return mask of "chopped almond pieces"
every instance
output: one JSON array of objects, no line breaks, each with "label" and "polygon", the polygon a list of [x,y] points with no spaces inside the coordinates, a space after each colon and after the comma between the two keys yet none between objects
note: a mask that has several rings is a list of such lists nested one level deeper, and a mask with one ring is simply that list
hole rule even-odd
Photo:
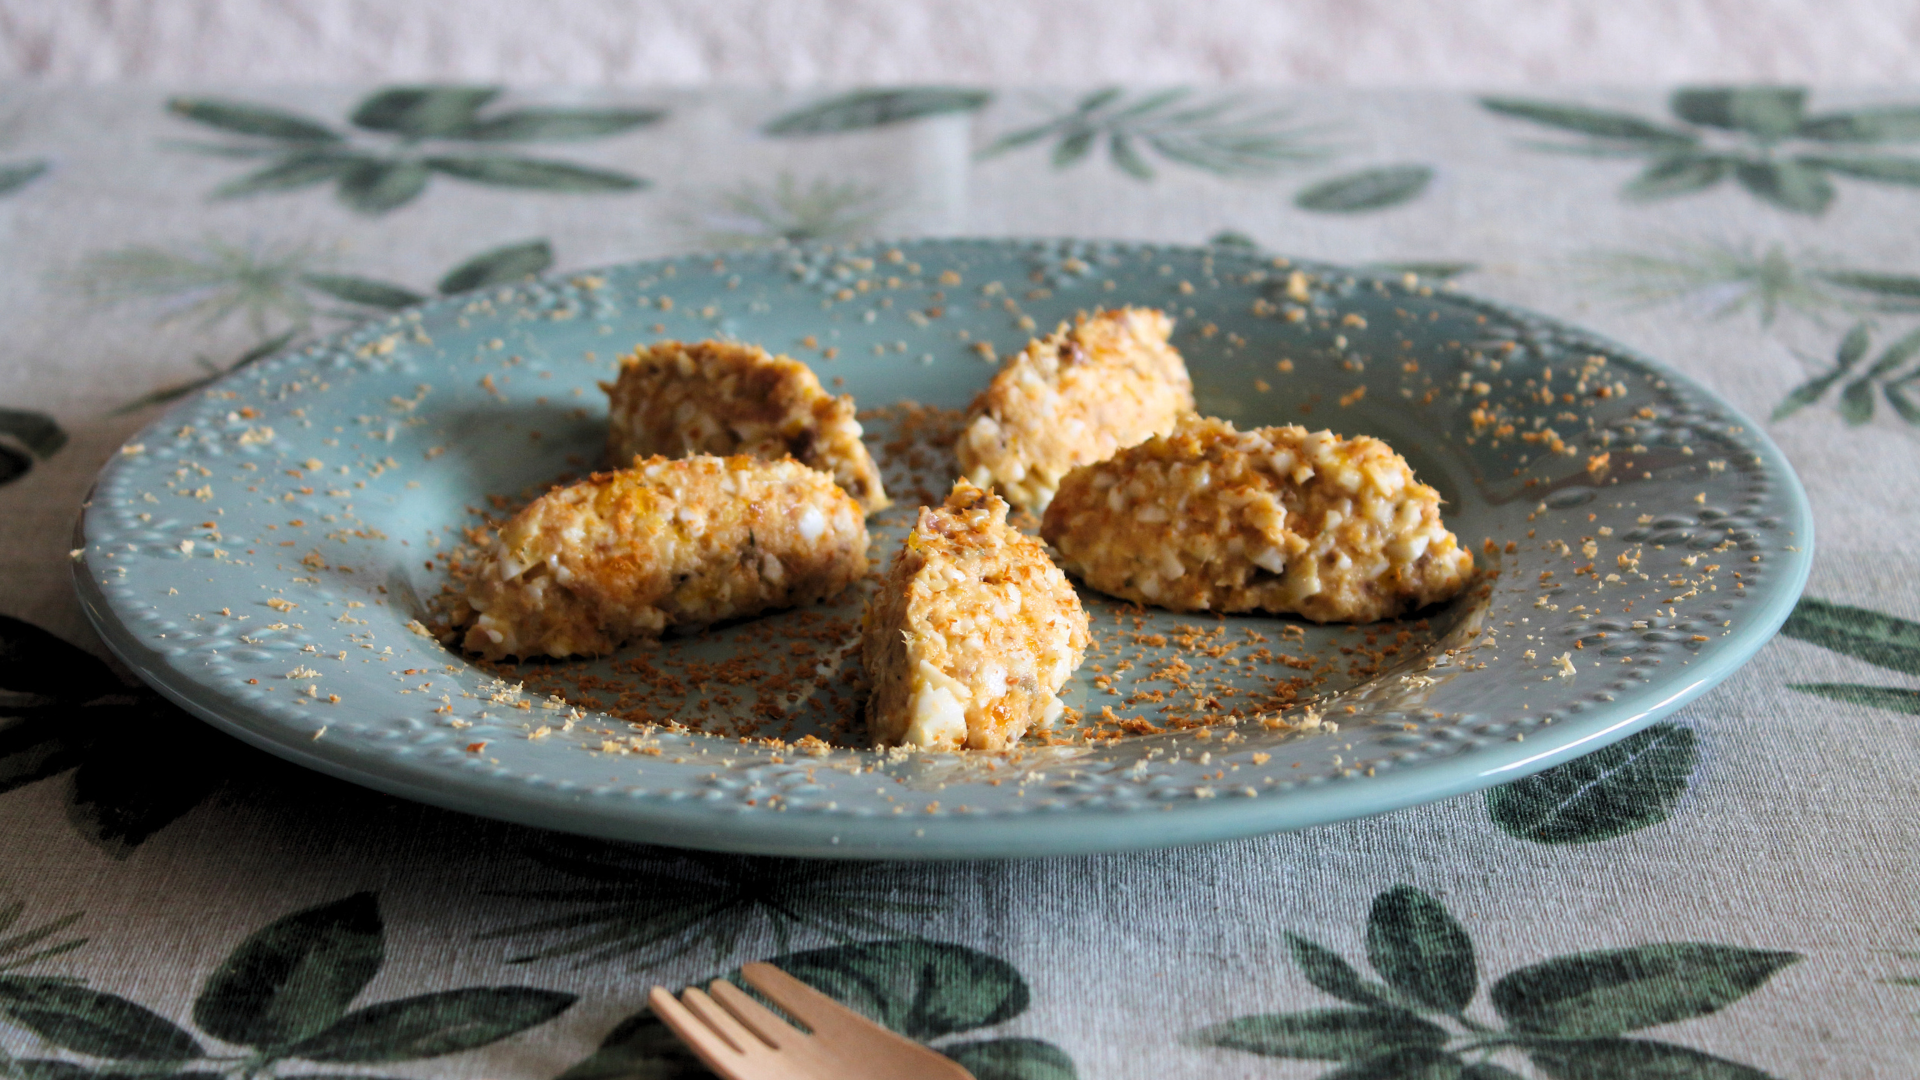
[{"label": "chopped almond pieces", "polygon": [[1227,421],[1188,417],[1171,436],[1155,438],[1067,476],[1044,521],[1041,534],[1060,551],[1064,566],[1104,593],[1177,611],[1297,613],[1315,621],[1368,621],[1389,618],[1457,594],[1471,579],[1474,559],[1440,521],[1438,493],[1415,479],[1405,460],[1376,438],[1346,438],[1293,426],[1238,431]]},{"label": "chopped almond pieces", "polygon": [[1053,565],[1039,542],[1007,525],[1008,503],[963,479],[957,482],[943,507],[924,507],[865,615],[862,658],[872,689],[866,711],[870,740],[881,746],[909,744],[929,749],[1006,749],[1032,729],[1046,730],[1064,711],[1057,692],[1082,659],[1089,641],[1087,617],[1065,575]]},{"label": "chopped almond pieces", "polygon": [[1190,377],[1178,352],[1168,343],[1173,321],[1160,310],[1128,307],[1081,317],[1071,328],[1063,324],[1051,335],[1031,341],[1023,352],[1010,357],[969,408],[968,423],[955,447],[962,473],[976,485],[997,487],[1013,504],[1036,514],[1044,511],[1062,477],[1074,467],[1104,460],[1121,449],[1171,431],[1177,417],[1194,409]]},{"label": "chopped almond pieces", "polygon": [[877,468],[863,443],[852,397],[828,395],[808,365],[789,357],[772,355],[757,346],[718,341],[693,343],[666,341],[638,349],[624,359],[616,382],[602,385],[611,398],[607,451],[611,463],[621,468],[638,455],[741,454],[772,460],[787,456],[830,474],[870,515],[889,505]]}]

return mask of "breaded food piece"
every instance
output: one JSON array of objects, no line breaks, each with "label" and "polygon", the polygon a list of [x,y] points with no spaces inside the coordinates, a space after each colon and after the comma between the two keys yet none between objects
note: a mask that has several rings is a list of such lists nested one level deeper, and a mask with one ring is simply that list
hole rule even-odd
[{"label": "breaded food piece", "polygon": [[943,508],[924,507],[865,614],[862,645],[864,667],[872,687],[866,713],[870,737],[876,746],[909,744],[929,749],[1004,749],[1030,731],[1047,729],[1064,709],[1057,692],[1082,659],[1089,640],[1088,619],[1070,582],[1048,557],[1041,543],[1007,525],[1008,503],[963,479],[956,483]]},{"label": "breaded food piece", "polygon": [[1178,416],[1195,409],[1190,377],[1178,352],[1168,343],[1173,321],[1159,310],[1130,307],[1079,317],[1070,329],[1063,323],[1051,336],[1031,341],[1022,353],[1009,358],[987,387],[970,403],[968,423],[955,447],[963,475],[979,486],[996,486],[1012,503],[1037,514],[1045,510],[1061,478],[1072,468],[1108,459],[1118,450],[1171,431]]},{"label": "breaded food piece", "polygon": [[463,647],[489,658],[607,654],[631,639],[657,637],[670,626],[698,626],[832,597],[867,572],[868,535],[859,505],[826,474],[790,460],[700,455],[680,459],[652,458],[549,492],[507,521],[467,591],[470,620]]},{"label": "breaded food piece", "polygon": [[607,453],[610,462],[624,463],[639,455],[742,454],[773,460],[789,455],[806,465],[829,473],[870,514],[889,506],[878,469],[863,442],[852,396],[829,396],[808,365],[786,356],[775,356],[757,346],[711,340],[692,344],[665,340],[623,357],[616,382],[601,385],[611,396]]},{"label": "breaded food piece", "polygon": [[1437,491],[1417,481],[1405,460],[1377,438],[1345,438],[1292,425],[1239,431],[1222,419],[1188,417],[1174,431],[1069,474],[1043,520],[1042,535],[1060,552],[1062,566],[1105,594],[1179,611],[1295,613],[1318,622],[1386,619],[1457,594],[1472,577],[1473,559],[1441,521]]}]

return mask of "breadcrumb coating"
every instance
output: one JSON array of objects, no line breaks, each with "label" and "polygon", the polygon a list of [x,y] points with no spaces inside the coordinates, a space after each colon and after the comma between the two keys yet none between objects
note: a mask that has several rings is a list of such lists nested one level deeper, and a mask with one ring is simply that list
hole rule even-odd
[{"label": "breadcrumb coating", "polygon": [[1160,310],[1130,307],[1079,317],[1071,328],[1063,324],[1050,336],[1031,341],[1023,352],[1010,358],[969,407],[968,424],[955,447],[963,475],[979,486],[994,486],[1016,505],[1036,514],[1045,510],[1063,476],[1074,467],[1104,460],[1123,448],[1171,431],[1178,416],[1194,409],[1191,381],[1180,354],[1168,343],[1173,321]]},{"label": "breadcrumb coating", "polygon": [[1072,586],[1038,541],[1007,525],[1007,502],[962,479],[941,508],[924,507],[864,617],[862,659],[872,688],[866,712],[870,738],[875,745],[913,745],[928,749],[1002,749],[1016,743],[1028,730],[1045,730],[1063,710],[1058,691],[1081,661],[1089,642],[1088,619]]},{"label": "breadcrumb coating", "polygon": [[1287,426],[1238,431],[1224,419],[1188,417],[1173,431],[1067,475],[1043,520],[1042,534],[1060,554],[1062,565],[1102,593],[1178,611],[1295,613],[1318,622],[1378,620],[1455,596],[1472,577],[1473,557],[1442,524],[1438,492],[1416,480],[1406,461],[1380,440]]},{"label": "breadcrumb coating", "polygon": [[617,463],[648,455],[743,454],[772,460],[787,456],[829,473],[870,514],[889,506],[878,470],[863,442],[852,396],[829,396],[810,367],[788,356],[775,356],[757,346],[711,340],[692,344],[669,340],[639,348],[623,359],[616,382],[602,385],[611,397],[607,457]]},{"label": "breadcrumb coating", "polygon": [[655,457],[549,492],[524,508],[501,528],[484,564],[467,585],[464,648],[490,658],[605,654],[636,638],[658,637],[667,627],[700,625],[830,598],[866,574],[868,537],[861,508],[828,475],[793,461],[700,455],[677,459]]}]

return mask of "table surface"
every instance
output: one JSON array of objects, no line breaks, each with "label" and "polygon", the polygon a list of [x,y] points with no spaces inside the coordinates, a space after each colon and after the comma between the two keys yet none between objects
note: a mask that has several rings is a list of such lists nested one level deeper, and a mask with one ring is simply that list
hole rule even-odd
[{"label": "table surface", "polygon": [[[0,602],[0,1074],[67,1079],[138,1070],[163,1075],[558,1078],[698,1075],[643,1012],[644,993],[772,958],[992,1077],[1909,1077],[1920,1062],[1920,794],[1920,259],[1920,91],[1634,89],[1486,99],[1456,93],[896,90],[847,94],[442,88],[48,89],[0,90]],[[412,805],[304,773],[219,736],[103,667],[68,584],[71,525],[96,470],[164,399],[274,343],[304,339],[435,292],[642,257],[798,240],[931,235],[1062,235],[1254,246],[1290,255],[1406,269],[1595,328],[1716,388],[1781,445],[1810,491],[1819,538],[1811,586],[1782,635],[1710,695],[1618,746],[1510,787],[1363,821],[1198,848],[1104,857],[953,864],[822,863],[722,856],[585,841]]]}]

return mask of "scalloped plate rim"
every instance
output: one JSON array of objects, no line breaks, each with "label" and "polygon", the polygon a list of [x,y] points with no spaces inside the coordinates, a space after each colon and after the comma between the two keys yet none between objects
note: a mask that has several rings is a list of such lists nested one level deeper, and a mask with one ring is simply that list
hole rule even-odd
[{"label": "scalloped plate rim", "polygon": [[[1797,603],[1810,573],[1815,540],[1810,503],[1790,463],[1763,429],[1712,389],[1656,359],[1563,319],[1448,287],[1447,297],[1512,319],[1575,334],[1606,352],[1657,373],[1742,425],[1761,460],[1754,464],[1777,483],[1798,543],[1760,590],[1760,602],[1706,663],[1683,679],[1657,676],[1642,692],[1660,685],[1674,691],[1650,707],[1633,712],[1601,705],[1585,716],[1535,733],[1534,746],[1505,741],[1375,777],[1346,777],[1259,797],[1193,800],[1163,810],[1086,808],[903,818],[724,812],[692,802],[673,805],[627,801],[613,813],[593,800],[619,800],[622,795],[581,788],[564,793],[530,786],[521,780],[472,774],[458,784],[421,783],[415,770],[376,749],[338,741],[323,745],[269,726],[204,682],[173,678],[159,653],[138,640],[79,560],[72,565],[77,595],[90,623],[117,657],[170,701],[248,744],[310,769],[399,797],[488,818],[600,837],[749,854],[813,857],[920,860],[1042,857],[1157,849],[1295,830],[1377,815],[1485,789],[1601,749],[1676,711],[1731,675],[1773,637]],[[1268,260],[1272,253],[1196,245],[1054,237],[956,237],[791,245],[783,250],[848,252],[934,246],[1012,248],[1079,243],[1191,256],[1240,255]],[[260,364],[221,376],[209,389],[289,357],[335,343],[375,322],[470,302],[475,292],[433,298],[263,358]],[[542,275],[532,283],[553,283],[644,267],[741,257],[745,252],[697,252]],[[1363,280],[1393,281],[1401,274],[1293,258],[1292,266]],[[192,396],[172,406],[124,443],[162,431],[195,404]],[[75,525],[75,547],[84,547],[92,490]],[[103,466],[95,487],[119,461],[118,453]]]}]

